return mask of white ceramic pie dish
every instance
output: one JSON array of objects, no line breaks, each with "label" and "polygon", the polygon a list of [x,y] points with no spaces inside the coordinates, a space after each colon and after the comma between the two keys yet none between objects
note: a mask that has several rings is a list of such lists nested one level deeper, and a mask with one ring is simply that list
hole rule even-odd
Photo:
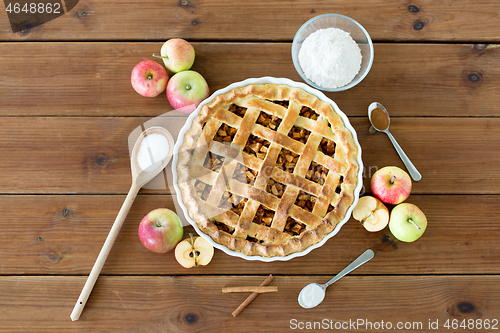
[{"label": "white ceramic pie dish", "polygon": [[[259,78],[252,78],[231,84],[225,88],[216,91],[209,97],[200,104],[194,112],[190,114],[180,131],[174,147],[172,163],[173,183],[175,190],[178,203],[182,210],[186,219],[194,228],[199,235],[205,239],[216,248],[229,255],[242,258],[248,260],[258,260],[266,262],[279,261],[285,261],[308,254],[311,251],[324,245],[326,241],[336,235],[344,224],[350,219],[352,211],[359,199],[359,194],[363,184],[362,173],[363,175],[363,166],[361,156],[361,148],[358,141],[356,132],[350,123],[347,117],[332,100],[327,97],[321,92],[303,83],[293,81],[285,78],[263,77]],[[286,256],[264,257],[258,256],[249,256],[240,252],[234,251],[216,242],[208,235],[202,232],[195,221],[190,218],[188,211],[182,199],[177,181],[177,167],[179,151],[184,139],[185,134],[191,126],[194,118],[198,115],[202,106],[210,102],[217,96],[233,89],[251,84],[264,84],[262,83],[281,84],[299,88],[314,95],[324,102],[330,104],[342,119],[346,127],[352,134],[354,141],[358,148],[358,152],[357,161],[359,166],[358,175],[358,182],[354,192],[354,201],[347,211],[343,220],[337,224],[334,230],[319,242],[310,246],[302,251],[293,253]]]}]

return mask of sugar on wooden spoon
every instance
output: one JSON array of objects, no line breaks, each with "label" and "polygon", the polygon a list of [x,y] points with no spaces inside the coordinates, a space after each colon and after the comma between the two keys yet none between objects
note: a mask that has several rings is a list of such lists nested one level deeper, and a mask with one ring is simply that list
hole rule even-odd
[{"label": "sugar on wooden spoon", "polygon": [[95,263],[72,312],[70,317],[73,321],[78,320],[84,308],[86,303],[111,249],[125,219],[139,190],[156,176],[166,167],[172,156],[174,141],[171,134],[166,129],[156,126],[147,129],[140,134],[132,150],[131,156],[132,184],[127,196],[117,216]]}]

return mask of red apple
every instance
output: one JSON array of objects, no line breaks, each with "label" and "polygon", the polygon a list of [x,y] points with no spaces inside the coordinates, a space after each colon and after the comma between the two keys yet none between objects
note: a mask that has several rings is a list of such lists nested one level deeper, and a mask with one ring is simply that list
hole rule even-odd
[{"label": "red apple", "polygon": [[189,70],[190,71],[183,71],[173,75],[168,84],[166,90],[167,97],[171,105],[178,111],[185,113],[190,113],[194,111],[201,102],[209,96],[209,88],[207,83],[203,77],[197,72]]},{"label": "red apple", "polygon": [[394,166],[389,166],[378,170],[373,176],[371,180],[371,190],[374,196],[381,200],[382,202],[390,204],[398,204],[407,199],[411,192],[412,184],[410,176],[403,170]]},{"label": "red apple", "polygon": [[154,252],[159,253],[164,253],[172,250],[183,237],[183,226],[177,214],[171,210],[163,208],[159,208],[152,211],[145,216],[140,223],[138,231],[140,241],[145,247]]},{"label": "red apple", "polygon": [[167,41],[162,45],[160,53],[163,58],[164,63],[167,69],[174,73],[184,71],[190,69],[194,62],[195,56],[195,52],[193,47],[190,43],[185,40],[177,38],[175,38]]},{"label": "red apple", "polygon": [[136,92],[145,97],[155,97],[165,90],[169,77],[167,72],[161,65],[154,61],[150,60],[146,60],[139,63],[133,68],[131,76],[131,83]]}]

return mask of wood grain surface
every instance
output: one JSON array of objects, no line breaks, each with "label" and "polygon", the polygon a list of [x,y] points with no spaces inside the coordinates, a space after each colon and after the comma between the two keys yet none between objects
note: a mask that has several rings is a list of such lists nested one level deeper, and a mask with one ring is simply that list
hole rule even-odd
[{"label": "wood grain surface", "polygon": [[[131,176],[128,137],[136,128],[151,119],[140,117],[2,117],[0,121],[0,143],[0,154],[3,158],[0,168],[0,192],[5,193],[49,193],[68,194],[77,193],[98,194],[102,193],[117,194],[127,193],[131,183]],[[392,119],[391,131],[424,178],[420,182],[414,183],[412,194],[500,194],[500,170],[494,161],[500,161],[500,150],[488,147],[500,147],[500,118],[448,118],[407,117]],[[350,117],[351,122],[357,132],[362,151],[365,181],[363,192],[369,192],[369,181],[376,169],[389,165],[404,166],[386,135],[382,133],[370,134],[368,117]],[[182,117],[160,118],[162,124],[172,133],[175,139],[186,118]],[[166,169],[169,189],[162,180],[156,193],[172,193],[171,164]],[[473,172],[478,166],[482,166],[480,172]]]},{"label": "wood grain surface", "polygon": [[[2,68],[0,75],[0,116],[160,116],[172,110],[164,93],[154,98],[144,98],[135,92],[130,83],[130,74],[134,66],[140,61],[152,58],[152,53],[160,50],[162,43],[55,43],[46,42],[42,43],[0,43],[0,61]],[[404,116],[412,117],[417,116],[450,117],[465,116],[500,116],[500,104],[497,97],[500,93],[500,70],[497,65],[500,54],[499,45],[467,44],[381,44],[375,44],[375,58],[373,66],[367,77],[357,86],[344,92],[326,94],[349,116],[367,116],[367,106],[374,101],[382,103],[393,117]],[[212,92],[231,84],[249,78],[266,76],[285,77],[299,82],[303,81],[294,69],[291,57],[291,43],[194,43],[196,58],[193,68],[205,77]]]},{"label": "wood grain surface", "polygon": [[[408,332],[497,332],[490,324],[500,320],[500,166],[500,2],[496,0],[387,0],[250,1],[194,0],[142,1],[121,0],[103,1],[82,0],[64,16],[34,28],[27,23],[23,32],[13,34],[5,12],[0,22],[0,249],[0,332],[264,332],[307,331],[307,324],[337,332],[392,332],[398,323],[409,324]],[[192,42],[197,54],[193,69],[204,75],[212,92],[244,79],[267,76],[283,77],[302,82],[293,65],[291,51],[293,37],[302,24],[314,16],[335,12],[355,19],[367,29],[374,42],[374,62],[371,71],[358,86],[343,92],[325,94],[339,105],[356,130],[362,150],[364,184],[362,195],[370,192],[369,180],[375,171],[387,164],[405,168],[385,133],[368,134],[367,106],[375,100],[385,105],[391,116],[391,131],[424,178],[414,183],[409,202],[419,206],[429,220],[427,230],[416,243],[398,242],[387,229],[371,234],[351,218],[332,239],[306,256],[283,262],[267,263],[232,257],[217,249],[209,266],[186,269],[177,264],[173,253],[153,254],[140,243],[137,232],[140,220],[152,209],[164,207],[176,210],[184,222],[172,185],[171,166],[139,193],[113,247],[79,322],[72,322],[69,316],[131,184],[129,150],[142,126],[162,125],[176,138],[187,117],[172,110],[164,93],[155,98],[143,98],[132,89],[129,78],[134,65],[151,58],[168,38],[180,37]],[[325,283],[369,247],[375,251],[375,258],[329,288],[324,303],[315,309],[303,310],[297,303],[297,295],[308,282]],[[221,288],[258,285],[271,273],[279,291],[260,295],[235,319],[231,314],[248,295],[243,293],[222,294]],[[474,328],[445,328],[447,320],[468,325],[472,319]],[[392,328],[368,328],[365,322],[392,324]],[[490,329],[476,325],[489,319]],[[185,238],[195,230],[190,226],[185,227]]]},{"label": "wood grain surface", "polygon": [[498,28],[500,21],[498,14],[500,7],[496,0],[448,0],[444,1],[422,0],[411,2],[404,0],[378,0],[369,2],[357,0],[347,2],[339,0],[294,1],[292,5],[287,0],[267,1],[263,0],[247,1],[226,1],[174,0],[143,3],[130,0],[119,0],[110,2],[94,1],[82,1],[72,10],[64,16],[40,26],[32,28],[27,23],[25,31],[13,34],[7,19],[0,21],[0,40],[163,40],[175,37],[203,40],[228,40],[291,41],[296,32],[304,22],[320,14],[337,13],[351,17],[364,26],[375,41],[395,40],[400,41],[477,41],[484,42],[499,41]]},{"label": "wood grain surface", "polygon": [[[428,227],[425,233],[416,243],[403,243],[396,240],[387,228],[377,233],[369,233],[356,221],[352,219],[327,243],[304,257],[284,262],[267,263],[234,258],[217,249],[209,266],[186,269],[180,266],[175,260],[173,252],[162,254],[152,253],[142,246],[137,233],[139,222],[151,210],[161,207],[176,209],[176,198],[164,195],[139,195],[133,206],[102,271],[103,275],[168,275],[245,274],[336,274],[368,247],[376,252],[374,260],[358,269],[355,274],[405,275],[414,274],[499,274],[500,239],[500,229],[497,218],[500,214],[500,195],[412,195],[407,201],[420,207],[428,219]],[[2,247],[0,254],[0,275],[88,275],[125,197],[121,195],[5,195],[0,197],[0,243]],[[187,239],[194,229],[186,227],[184,235]]]},{"label": "wood grain surface", "polygon": [[[279,292],[259,295],[235,318],[230,314],[246,298],[245,294],[221,294],[221,287],[239,285],[243,283],[259,284],[266,276],[206,276],[202,278],[189,276],[177,277],[156,276],[100,277],[79,322],[69,321],[69,312],[86,278],[68,276],[0,277],[0,291],[3,299],[0,305],[0,325],[3,332],[66,332],[71,331],[118,332],[247,332],[251,330],[261,332],[281,332],[311,322],[321,322],[325,319],[328,326],[348,322],[351,329],[335,329],[335,325],[330,331],[374,332],[367,323],[390,323],[395,327],[400,322],[409,322],[412,329],[407,331],[424,332],[450,332],[443,326],[447,320],[481,320],[497,318],[500,305],[499,276],[444,276],[347,276],[328,289],[324,302],[316,308],[305,310],[298,305],[297,297],[302,287],[311,282],[323,282],[327,278],[323,276],[276,276],[270,284],[279,287]],[[438,320],[439,330],[428,330],[429,323]],[[365,322],[359,326],[350,326],[359,319]],[[482,332],[487,332],[492,330],[476,330]]]}]

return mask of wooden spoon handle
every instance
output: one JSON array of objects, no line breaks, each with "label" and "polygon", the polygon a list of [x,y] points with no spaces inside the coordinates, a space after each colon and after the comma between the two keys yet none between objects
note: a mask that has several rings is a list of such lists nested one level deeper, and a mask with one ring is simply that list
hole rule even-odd
[{"label": "wooden spoon handle", "polygon": [[73,310],[70,317],[71,317],[72,321],[78,320],[85,306],[90,294],[101,271],[120,230],[125,219],[129,211],[140,188],[134,182],[131,187],[127,196],[115,220],[103,246],[95,263],[85,284]]}]

